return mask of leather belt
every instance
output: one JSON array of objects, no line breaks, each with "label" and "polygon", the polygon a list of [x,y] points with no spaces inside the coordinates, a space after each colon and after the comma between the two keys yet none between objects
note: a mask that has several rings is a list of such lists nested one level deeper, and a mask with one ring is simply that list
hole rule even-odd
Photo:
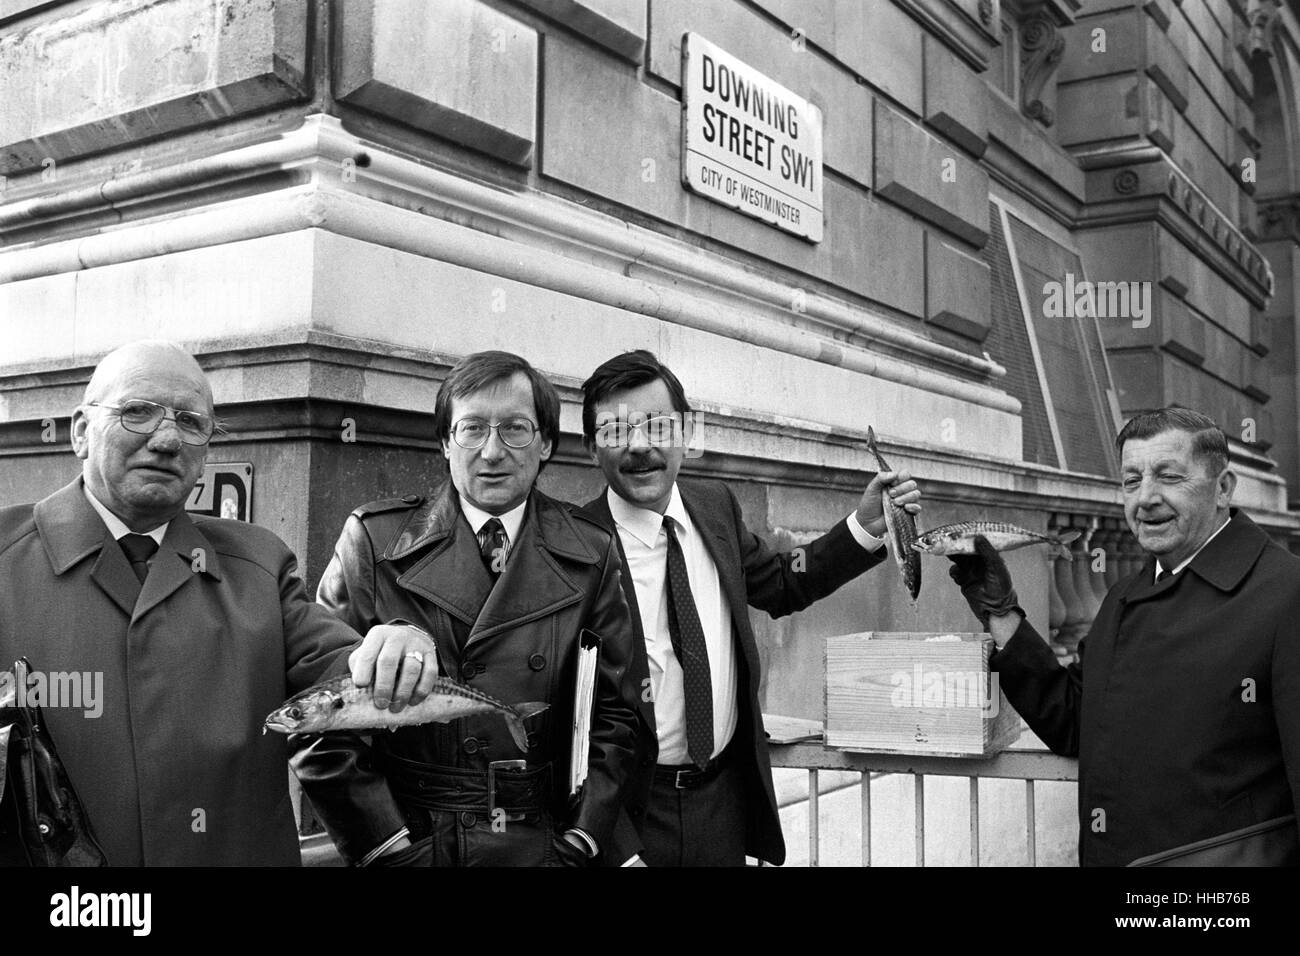
[{"label": "leather belt", "polygon": [[654,779],[659,782],[668,784],[678,789],[693,789],[711,782],[731,762],[733,748],[729,746],[702,769],[693,764],[685,765],[657,765],[654,772]]},{"label": "leather belt", "polygon": [[387,776],[395,797],[399,800],[424,809],[438,811],[463,811],[490,815],[500,807],[509,817],[548,809],[551,789],[551,763],[527,769],[523,760],[492,761],[486,772],[436,765],[388,754],[376,759],[376,767]]}]

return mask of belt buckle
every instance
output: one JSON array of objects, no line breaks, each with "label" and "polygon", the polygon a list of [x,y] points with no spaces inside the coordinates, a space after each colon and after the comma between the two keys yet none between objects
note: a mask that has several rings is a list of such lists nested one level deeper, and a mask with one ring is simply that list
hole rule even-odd
[{"label": "belt buckle", "polygon": [[[488,764],[487,779],[488,797],[488,819],[490,824],[495,823],[496,773],[498,769],[505,770],[524,771],[528,768],[526,760],[519,759],[490,761]],[[510,822],[517,822],[525,817],[523,812],[514,814],[505,813],[505,821]]]},{"label": "belt buckle", "polygon": [[690,774],[694,771],[688,770],[679,770],[675,772],[675,788],[680,790],[688,788],[688,784],[683,782],[684,775]]}]

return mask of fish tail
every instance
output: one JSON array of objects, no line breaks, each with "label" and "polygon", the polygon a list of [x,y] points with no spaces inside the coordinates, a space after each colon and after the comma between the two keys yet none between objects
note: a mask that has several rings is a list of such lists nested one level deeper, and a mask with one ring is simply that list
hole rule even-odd
[{"label": "fish tail", "polygon": [[1063,557],[1067,560],[1073,561],[1073,556],[1070,550],[1067,546],[1081,536],[1082,532],[1078,530],[1071,530],[1057,535],[1051,546],[1052,553],[1056,556]]},{"label": "fish tail", "polygon": [[523,723],[524,720],[549,708],[549,704],[542,702],[526,702],[514,706],[510,710],[503,713],[507,726],[516,745],[521,751],[525,752],[529,750],[526,730]]}]

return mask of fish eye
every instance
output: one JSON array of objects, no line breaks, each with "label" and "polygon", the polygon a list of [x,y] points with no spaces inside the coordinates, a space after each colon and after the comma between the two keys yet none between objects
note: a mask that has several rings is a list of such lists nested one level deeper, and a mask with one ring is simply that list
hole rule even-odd
[{"label": "fish eye", "polygon": [[302,716],[302,711],[296,706],[289,709],[288,716],[292,719],[300,719]]},{"label": "fish eye", "polygon": [[342,709],[345,705],[344,700],[340,697],[335,697],[332,705],[334,709]]}]

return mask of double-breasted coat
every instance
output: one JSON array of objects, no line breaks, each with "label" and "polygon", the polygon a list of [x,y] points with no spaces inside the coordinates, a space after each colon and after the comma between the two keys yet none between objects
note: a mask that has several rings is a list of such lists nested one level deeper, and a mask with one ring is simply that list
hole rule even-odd
[{"label": "double-breasted coat", "polygon": [[[60,675],[59,686],[81,690],[80,707],[47,700],[43,716],[110,865],[299,865],[300,854],[289,792],[286,739],[261,731],[265,716],[291,695],[313,683],[360,640],[353,630],[308,598],[290,549],[269,530],[241,522],[180,514],[171,520],[143,588],[104,523],[85,498],[80,478],[39,503],[0,508],[0,667],[26,655],[37,672]],[[89,707],[98,679],[103,698]]]},{"label": "double-breasted coat", "polygon": [[[550,764],[550,816],[532,837],[524,827],[497,833],[483,814],[463,813],[462,863],[544,861],[535,844],[573,825],[607,849],[624,782],[634,758],[636,690],[628,683],[627,667],[631,653],[631,622],[620,584],[620,560],[610,533],[572,507],[533,489],[518,537],[494,586],[450,480],[427,498],[412,496],[364,505],[349,516],[318,590],[318,601],[357,629],[402,620],[423,628],[435,638],[440,672],[506,703],[543,702],[549,709],[526,720],[528,752],[517,747],[500,715],[489,713],[375,734],[370,744],[360,735],[335,732],[303,738],[293,764],[308,795],[344,856],[354,863],[404,825],[417,826],[421,808],[395,796],[389,778],[411,764],[483,773],[494,760],[526,760],[530,771]],[[567,799],[579,637],[585,628],[601,638],[587,777],[575,806]]]}]

